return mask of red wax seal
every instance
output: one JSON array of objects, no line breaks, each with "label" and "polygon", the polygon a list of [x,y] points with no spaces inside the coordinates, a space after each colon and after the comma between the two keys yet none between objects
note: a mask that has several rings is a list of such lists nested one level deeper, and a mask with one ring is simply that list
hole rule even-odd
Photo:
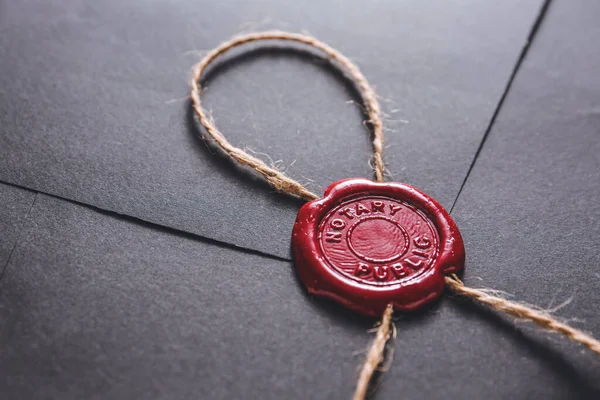
[{"label": "red wax seal", "polygon": [[434,299],[442,293],[444,285],[444,274],[455,273],[463,268],[465,257],[463,241],[454,221],[439,203],[422,192],[408,185],[397,183],[378,183],[364,179],[349,179],[335,182],[326,190],[323,198],[306,203],[299,211],[293,230],[292,245],[298,275],[310,293],[332,299],[362,314],[379,317],[389,302],[398,310],[413,310]]}]

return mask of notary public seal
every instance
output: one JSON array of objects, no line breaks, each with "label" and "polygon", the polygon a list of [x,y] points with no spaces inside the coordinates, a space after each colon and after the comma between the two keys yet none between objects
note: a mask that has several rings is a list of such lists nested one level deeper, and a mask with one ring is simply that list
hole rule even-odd
[{"label": "notary public seal", "polygon": [[413,310],[439,296],[443,292],[445,274],[456,273],[464,267],[465,255],[463,240],[452,218],[438,202],[412,186],[395,182],[379,183],[364,179],[346,179],[333,184],[327,189],[323,198],[306,203],[299,211],[293,231],[292,246],[298,275],[310,293],[329,298],[362,314],[371,316],[380,315],[390,302],[398,310]]}]

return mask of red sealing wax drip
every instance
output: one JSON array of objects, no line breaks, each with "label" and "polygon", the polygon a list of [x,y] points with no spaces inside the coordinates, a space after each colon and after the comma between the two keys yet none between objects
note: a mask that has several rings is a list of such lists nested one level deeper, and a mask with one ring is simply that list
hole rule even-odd
[{"label": "red sealing wax drip", "polygon": [[408,185],[399,183],[378,183],[364,179],[346,179],[335,183],[328,187],[323,198],[306,203],[299,211],[293,230],[292,245],[298,275],[310,293],[331,299],[359,313],[370,316],[380,316],[388,304],[392,303],[395,309],[407,311],[413,310],[435,299],[442,293],[444,285],[444,274],[455,273],[464,268],[465,256],[463,241],[456,225],[448,213],[439,203],[422,192]]}]

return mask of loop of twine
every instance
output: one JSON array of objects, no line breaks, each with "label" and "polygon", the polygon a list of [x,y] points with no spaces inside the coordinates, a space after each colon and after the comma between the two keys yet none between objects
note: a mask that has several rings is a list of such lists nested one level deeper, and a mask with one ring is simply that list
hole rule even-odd
[{"label": "loop of twine", "polygon": [[[373,131],[373,165],[376,181],[384,182],[383,144],[384,140],[383,126],[380,107],[375,93],[362,73],[350,60],[328,45],[308,35],[275,31],[259,32],[235,37],[212,50],[194,67],[191,94],[192,103],[200,123],[223,151],[242,165],[248,166],[261,175],[278,191],[310,201],[319,197],[298,182],[288,177],[282,172],[268,165],[263,161],[232,145],[216,127],[212,119],[203,108],[200,101],[201,87],[200,81],[204,72],[209,65],[222,54],[233,48],[247,43],[268,40],[276,40],[298,42],[320,50],[330,59],[340,65],[342,73],[347,73],[359,89],[368,119]],[[455,294],[466,297],[518,319],[529,321],[546,330],[564,335],[571,340],[587,347],[595,353],[600,354],[600,342],[592,337],[554,318],[548,314],[525,305],[492,295],[484,290],[465,287],[463,282],[455,275],[445,277],[446,286]],[[386,344],[395,331],[392,319],[393,309],[390,304],[384,312],[375,337],[367,353],[358,378],[353,400],[363,400],[367,395],[370,383],[376,371],[383,363]]]},{"label": "loop of twine", "polygon": [[298,182],[288,177],[283,173],[274,168],[269,166],[263,161],[232,145],[216,127],[214,123],[202,106],[200,96],[202,90],[200,81],[204,72],[211,63],[221,55],[235,47],[252,42],[270,40],[290,41],[304,44],[322,51],[330,61],[335,61],[344,75],[348,75],[357,86],[363,101],[366,115],[373,131],[373,165],[376,181],[384,182],[383,144],[384,140],[383,125],[380,106],[375,93],[362,73],[351,61],[339,52],[328,45],[308,35],[290,33],[279,31],[268,31],[238,36],[233,38],[207,53],[193,69],[193,76],[191,84],[191,97],[194,109],[200,122],[207,132],[224,151],[238,162],[253,169],[260,174],[278,191],[285,193],[310,201],[320,197],[307,189]]}]

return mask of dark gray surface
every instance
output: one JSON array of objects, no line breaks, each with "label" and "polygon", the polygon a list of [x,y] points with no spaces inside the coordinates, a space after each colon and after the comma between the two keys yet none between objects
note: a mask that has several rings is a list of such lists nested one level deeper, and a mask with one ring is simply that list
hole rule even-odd
[{"label": "dark gray surface", "polygon": [[0,183],[0,278],[21,232],[23,225],[32,206],[36,194],[30,191]]},{"label": "dark gray surface", "polygon": [[[22,232],[0,286],[0,399],[59,399],[318,398],[347,399],[351,396],[361,352],[372,337],[365,332],[372,323],[305,295],[294,276],[291,263],[210,244],[196,238],[39,194],[27,222],[23,222],[33,202],[32,193],[1,185],[0,227]],[[556,313],[571,323],[600,337],[599,303],[600,171],[599,55],[595,50],[600,34],[596,21],[600,11],[591,1],[555,1],[520,71],[453,212],[465,239],[468,257],[465,279],[468,284],[505,290],[518,298],[544,307],[556,305],[572,296],[572,301]],[[399,320],[395,359],[376,398],[431,399],[599,399],[599,358],[565,340],[447,296],[430,308]],[[267,191],[241,180],[237,173],[227,172],[227,184],[251,197]],[[88,173],[93,182],[111,181],[94,167]],[[227,85],[226,76],[236,75],[236,67],[214,81],[215,85]],[[21,140],[3,127],[0,141]],[[257,236],[271,228],[271,221],[262,221],[255,231]],[[131,75],[119,85],[147,84]],[[208,217],[219,214],[216,209],[197,203]],[[256,73],[276,61],[269,58],[256,65]],[[210,158],[199,147],[193,155],[202,160]],[[15,168],[13,174],[36,175],[24,168]],[[290,8],[297,20],[310,17]],[[217,159],[212,175],[224,170]],[[428,184],[443,188],[439,176]],[[311,64],[301,65],[294,73],[302,74]],[[3,119],[10,115],[3,97]],[[370,25],[366,31],[378,32],[384,28]],[[349,165],[355,155],[339,158]],[[245,132],[238,137],[261,139]],[[232,19],[237,10],[219,17]],[[408,152],[412,149],[399,146],[394,151]],[[58,156],[47,168],[61,164]],[[32,101],[26,92],[20,101]],[[1,168],[11,165],[2,157]],[[80,193],[81,187],[73,186],[72,193]],[[253,64],[243,64],[240,74]]]},{"label": "dark gray surface", "polygon": [[[465,276],[467,284],[494,288],[514,294],[514,298],[544,307],[555,307],[568,299],[572,301],[555,313],[574,326],[600,337],[600,318],[598,312],[600,297],[600,77],[600,54],[597,50],[600,39],[600,6],[597,2],[560,0],[554,2],[518,74],[489,136],[453,212],[465,240],[469,262]],[[544,338],[549,344],[543,356],[523,357],[517,348],[497,350],[499,374],[485,376],[494,378],[494,388],[513,388],[514,393],[530,393],[537,398],[576,398],[574,389],[563,386],[557,374],[546,373],[560,364],[568,366],[568,373],[581,381],[580,388],[589,388],[589,398],[600,398],[600,360],[583,349],[560,339],[547,338],[546,334],[533,330],[526,335],[532,338]],[[512,380],[509,368],[531,378],[530,384]]]},{"label": "dark gray surface", "polygon": [[[357,62],[378,92],[388,114],[386,164],[396,180],[414,184],[448,206],[452,204],[540,6],[540,1],[465,2],[427,1],[359,3],[275,1],[258,2],[172,1],[137,2],[116,0],[98,2],[41,0],[3,3],[0,15],[0,88],[0,179],[145,220],[284,257],[289,257],[289,236],[299,203],[275,194],[206,150],[197,138],[186,97],[191,66],[198,58],[194,50],[208,50],[239,31],[273,27],[296,31],[306,30],[335,47]],[[338,179],[355,176],[369,177],[370,143],[357,106],[347,102],[354,98],[347,85],[323,63],[301,53],[263,51],[236,58],[209,79],[206,102],[217,122],[233,143],[267,153],[302,182],[315,181],[310,187],[317,191]]]},{"label": "dark gray surface", "polygon": [[558,301],[573,295],[573,301],[563,310],[587,321],[586,327],[594,332],[600,332],[600,320],[597,307],[591,306],[600,302],[600,86],[600,54],[593,50],[593,44],[600,41],[600,28],[595,21],[600,12],[600,6],[582,0],[571,2],[563,0],[554,3],[519,73],[452,214],[459,225],[468,245],[469,267],[467,276],[482,276],[486,284],[516,293],[517,298],[538,303],[543,299]]},{"label": "dark gray surface", "polygon": [[309,301],[296,281],[291,263],[227,249],[123,220],[77,205],[40,194],[0,286],[0,344],[0,391],[5,399],[74,399],[89,398],[134,399],[245,398],[350,398],[356,365],[360,358],[354,353],[366,347],[370,338],[365,331],[369,324],[363,321],[353,322],[353,316]]},{"label": "dark gray surface", "polygon": [[[187,399],[191,398],[350,399],[358,365],[371,337],[366,331],[372,323],[357,318],[336,306],[309,299],[296,282],[291,263],[211,245],[186,237],[151,228],[40,194],[0,286],[0,343],[0,392],[8,399]],[[530,329],[525,335],[511,325],[465,303],[447,298],[427,310],[399,321],[395,360],[376,398],[430,399],[465,398],[503,399],[508,398],[598,398],[591,381],[598,367],[597,359],[562,340],[538,340]]]}]

